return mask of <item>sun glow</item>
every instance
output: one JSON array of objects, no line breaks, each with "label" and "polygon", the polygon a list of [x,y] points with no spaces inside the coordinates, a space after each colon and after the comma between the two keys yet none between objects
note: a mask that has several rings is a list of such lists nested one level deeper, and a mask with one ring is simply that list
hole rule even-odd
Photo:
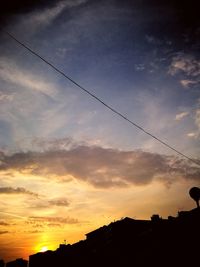
[{"label": "sun glow", "polygon": [[48,250],[48,247],[47,246],[43,246],[42,248],[41,246],[40,252],[44,252]]}]

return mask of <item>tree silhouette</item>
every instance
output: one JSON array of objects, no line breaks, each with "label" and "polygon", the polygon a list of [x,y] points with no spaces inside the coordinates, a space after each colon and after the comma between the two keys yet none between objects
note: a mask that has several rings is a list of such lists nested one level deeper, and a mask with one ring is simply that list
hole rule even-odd
[{"label": "tree silhouette", "polygon": [[198,209],[199,207],[200,193],[200,188],[196,187],[193,187],[189,190],[189,194],[192,199],[196,202]]}]

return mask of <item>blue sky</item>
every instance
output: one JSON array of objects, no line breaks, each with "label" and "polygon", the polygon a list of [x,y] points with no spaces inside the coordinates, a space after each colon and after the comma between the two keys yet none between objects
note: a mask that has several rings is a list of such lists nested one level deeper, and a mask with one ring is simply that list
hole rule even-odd
[{"label": "blue sky", "polygon": [[[0,169],[1,174],[0,185],[1,202],[0,209],[2,216],[0,234],[2,255],[9,258],[22,255],[26,256],[45,246],[54,249],[63,237],[58,225],[63,226],[71,242],[81,239],[84,233],[121,216],[128,216],[146,218],[157,212],[163,216],[174,215],[180,207],[186,209],[194,207],[188,196],[189,187],[199,185],[200,170],[198,166],[178,156],[172,151],[132,126],[75,86],[27,51],[5,34],[1,32],[0,53]],[[199,37],[200,27],[194,3],[166,1],[119,1],[65,0],[63,1],[41,1],[29,6],[23,2],[17,6],[8,5],[1,19],[4,28],[22,42],[27,45],[95,95],[145,129],[193,159],[199,160],[200,118],[200,94],[199,90],[200,76]],[[18,249],[16,243],[11,256],[7,251],[11,245],[6,238],[14,233],[18,234],[19,242],[23,243],[23,249]],[[24,238],[28,240],[26,244],[22,242]],[[24,225],[29,225],[25,232]],[[38,243],[33,247],[31,243]]]},{"label": "blue sky", "polygon": [[[198,121],[196,113],[199,107],[199,63],[196,48],[189,50],[187,42],[187,33],[181,32],[178,40],[164,28],[169,24],[176,24],[178,19],[174,10],[169,8],[137,4],[121,4],[117,1],[97,2],[80,1],[76,2],[62,1],[42,9],[37,8],[30,12],[13,16],[7,28],[13,34],[88,89],[106,102],[128,116],[132,120],[184,152],[196,156],[199,151],[196,147],[196,141],[199,129]],[[52,138],[71,136],[80,139],[78,132],[82,132],[82,138],[102,139],[103,144],[129,149],[129,147],[143,147],[144,143],[153,141],[123,122],[89,97],[81,92],[72,84],[61,77],[7,37],[3,35],[1,66],[2,87],[6,86],[7,96],[3,91],[1,97],[4,102],[4,110],[8,112],[7,102],[15,102],[12,108],[14,112],[21,106],[22,112],[16,112],[9,123],[7,118],[2,118],[1,129],[6,128],[11,134],[2,135],[2,144],[10,145],[10,140],[15,142],[28,137],[43,137],[47,135]],[[18,119],[21,124],[17,137],[13,136],[12,127]],[[43,123],[43,118],[46,122],[49,115],[54,122]],[[164,10],[164,14],[159,14],[158,10]],[[113,134],[114,144],[109,136]],[[31,108],[29,101],[34,102]],[[121,138],[128,140],[124,143]],[[194,152],[190,149],[192,144]],[[147,16],[150,11],[151,16]],[[14,74],[15,78],[10,77]]]}]

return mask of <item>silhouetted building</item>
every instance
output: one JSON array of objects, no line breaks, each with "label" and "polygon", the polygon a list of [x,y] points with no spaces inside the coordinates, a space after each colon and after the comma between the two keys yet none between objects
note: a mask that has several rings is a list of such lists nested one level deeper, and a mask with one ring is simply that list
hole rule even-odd
[{"label": "silhouetted building", "polygon": [[200,239],[200,209],[198,208],[191,211],[183,212],[179,212],[177,217],[173,217],[169,216],[168,219],[162,219],[157,215],[153,215],[150,220],[135,220],[127,217],[118,221],[109,224],[86,234],[86,239],[71,245],[62,244],[56,251],[49,251],[32,255],[30,257],[29,267],[95,267],[106,267],[110,266],[121,267],[127,267],[131,266],[140,267],[152,266],[157,267],[185,266],[189,267],[196,266],[200,266],[198,253],[199,248],[196,244]]},{"label": "silhouetted building", "polygon": [[21,258],[18,259],[17,259],[14,261],[8,262],[6,265],[6,267],[27,267],[28,265],[28,261]]},{"label": "silhouetted building", "polygon": [[151,221],[156,222],[162,220],[162,218],[157,214],[155,214],[151,216]]},{"label": "silhouetted building", "polygon": [[4,260],[0,260],[0,267],[4,267],[5,265],[5,264]]},{"label": "silhouetted building", "polygon": [[29,259],[29,267],[34,266],[40,267],[41,265],[41,267],[48,266],[53,266],[54,262],[54,252],[49,250],[49,251],[44,252],[40,252],[36,254],[30,256]]}]

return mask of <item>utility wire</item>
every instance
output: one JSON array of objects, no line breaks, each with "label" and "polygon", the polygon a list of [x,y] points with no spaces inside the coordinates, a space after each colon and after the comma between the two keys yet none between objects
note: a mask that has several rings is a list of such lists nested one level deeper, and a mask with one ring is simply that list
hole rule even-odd
[{"label": "utility wire", "polygon": [[200,163],[179,151],[178,150],[154,135],[142,127],[135,123],[125,116],[120,112],[115,109],[110,105],[107,104],[102,100],[94,94],[89,91],[82,86],[55,66],[46,59],[33,50],[18,39],[13,35],[10,33],[6,31],[1,29],[1,31],[3,31],[5,33],[12,39],[27,50],[32,54],[44,62],[52,68],[57,72],[63,76],[78,87],[83,91],[102,104],[108,109],[112,111],[114,113],[128,122],[133,126],[134,126],[143,132],[148,135],[162,144],[175,152],[183,157],[196,164],[200,166]]}]

